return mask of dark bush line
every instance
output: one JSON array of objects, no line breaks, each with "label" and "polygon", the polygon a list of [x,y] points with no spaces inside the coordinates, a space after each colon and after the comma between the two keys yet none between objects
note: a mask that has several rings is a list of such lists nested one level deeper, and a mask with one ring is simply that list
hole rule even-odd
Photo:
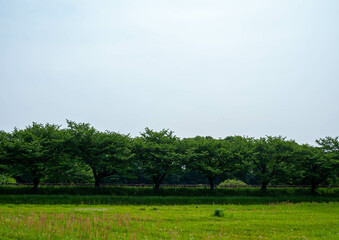
[{"label": "dark bush line", "polygon": [[315,193],[311,194],[308,188],[268,188],[266,192],[261,192],[260,187],[240,188],[217,188],[212,191],[208,188],[204,187],[189,188],[175,187],[165,187],[161,188],[157,191],[154,191],[152,187],[138,187],[116,186],[102,186],[101,188],[97,189],[90,186],[41,186],[38,190],[34,190],[29,186],[0,186],[0,195],[22,195],[26,194],[39,195],[83,195],[81,196],[90,195],[124,196],[173,196],[194,197],[217,196],[215,197],[232,196],[310,196],[314,195],[328,197],[330,196],[335,197],[339,197],[339,188],[319,188]]},{"label": "dark bush line", "polygon": [[[162,184],[159,186],[163,187],[178,188],[210,188],[210,185],[204,184]],[[42,183],[39,185],[44,186],[93,186],[93,184],[89,183]],[[129,187],[153,187],[153,184],[119,184],[103,183],[102,186]],[[217,188],[258,188],[262,186],[260,185],[218,185],[214,187]],[[310,185],[268,185],[267,188],[309,188],[312,186]],[[34,184],[32,183],[2,183],[4,184],[0,184],[0,186],[31,186]],[[339,187],[339,186],[335,185],[336,186],[326,185],[319,185],[319,188],[335,188]]]},{"label": "dark bush line", "polygon": [[42,204],[51,205],[64,204],[81,205],[85,204],[88,205],[193,205],[197,205],[234,204],[248,205],[259,204],[286,204],[308,202],[316,202],[320,203],[323,202],[327,203],[332,202],[339,202],[339,197],[308,196],[292,196],[270,197],[258,197],[254,196],[248,197],[241,196],[233,197],[215,197],[211,196],[207,197],[176,197],[170,196],[166,197],[156,196],[141,197],[121,196],[99,196],[101,195],[83,196],[57,195],[6,195],[4,196],[0,195],[0,204],[33,204],[44,205]]}]

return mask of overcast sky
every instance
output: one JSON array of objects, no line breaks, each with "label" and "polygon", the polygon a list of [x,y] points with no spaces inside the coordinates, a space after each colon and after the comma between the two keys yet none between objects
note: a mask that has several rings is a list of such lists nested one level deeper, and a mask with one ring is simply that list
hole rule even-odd
[{"label": "overcast sky", "polygon": [[316,138],[339,135],[339,0],[269,0],[265,1],[249,0],[220,1],[216,0],[121,1],[105,0],[98,1],[70,0],[46,1],[0,0],[0,129],[11,132],[15,127],[23,128],[33,122],[62,124],[66,128],[66,118],[78,122],[88,122],[100,130],[110,130],[135,136],[147,127],[157,130],[169,127],[178,137],[190,137],[198,135],[220,137],[235,135],[258,137],[269,135],[281,135],[302,143],[313,143]]}]

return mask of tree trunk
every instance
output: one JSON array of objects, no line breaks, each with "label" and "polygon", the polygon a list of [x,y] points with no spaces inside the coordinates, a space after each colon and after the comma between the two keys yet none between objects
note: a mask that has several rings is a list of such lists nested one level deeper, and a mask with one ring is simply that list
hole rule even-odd
[{"label": "tree trunk", "polygon": [[160,183],[161,184],[163,180],[166,175],[167,174],[163,174],[163,175],[160,176],[160,175],[153,176],[154,190],[154,191],[158,191],[160,187]]},{"label": "tree trunk", "polygon": [[38,190],[38,186],[40,182],[40,179],[38,178],[33,178],[33,190],[36,191]]},{"label": "tree trunk", "polygon": [[158,191],[160,187],[160,182],[156,182],[154,185],[154,191]]},{"label": "tree trunk", "polygon": [[100,185],[101,177],[97,176],[93,177],[95,178],[95,189],[99,189]]},{"label": "tree trunk", "polygon": [[268,183],[269,182],[263,182],[261,186],[261,190],[262,192],[266,192],[267,187]]},{"label": "tree trunk", "polygon": [[99,189],[100,185],[101,177],[97,172],[95,168],[92,168],[93,175],[95,180],[95,189]]},{"label": "tree trunk", "polygon": [[311,193],[314,194],[315,194],[315,191],[317,187],[317,184],[313,183],[311,185]]},{"label": "tree trunk", "polygon": [[214,178],[212,177],[208,177],[209,182],[210,186],[210,190],[214,190],[215,185],[214,184]]}]

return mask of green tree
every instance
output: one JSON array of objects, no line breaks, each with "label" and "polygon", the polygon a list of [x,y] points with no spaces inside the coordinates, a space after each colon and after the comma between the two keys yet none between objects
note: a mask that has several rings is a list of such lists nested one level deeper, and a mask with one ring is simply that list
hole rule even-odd
[{"label": "green tree", "polygon": [[251,163],[247,160],[253,155],[252,146],[251,144],[253,139],[239,136],[229,136],[224,139],[227,143],[226,147],[228,148],[227,154],[225,156],[227,163],[224,170],[228,174],[228,178],[236,178],[246,182],[250,182],[251,178],[254,178],[251,174]]},{"label": "green tree", "polygon": [[101,180],[118,172],[121,173],[127,169],[130,161],[133,156],[130,149],[130,140],[129,136],[124,135],[110,131],[102,132],[97,131],[94,127],[92,127],[87,123],[76,123],[71,121],[67,121],[70,135],[69,142],[69,152],[75,157],[87,164],[91,168],[95,182],[95,188],[99,188]]},{"label": "green tree", "polygon": [[328,180],[331,184],[335,185],[339,184],[339,138],[337,137],[324,137],[326,138],[321,138],[315,141],[321,146],[321,147],[325,153],[329,158],[331,162],[332,167],[333,167],[329,176],[330,177]]},{"label": "green tree", "polygon": [[6,154],[5,153],[4,145],[5,143],[8,138],[9,134],[8,134],[4,131],[0,131],[0,174],[4,174],[3,173],[5,166],[6,162],[5,157]]},{"label": "green tree", "polygon": [[198,136],[194,138],[184,139],[183,143],[187,146],[186,157],[186,164],[187,168],[200,173],[206,176],[209,182],[211,190],[213,190],[215,186],[215,179],[219,176],[223,174],[227,174],[233,177],[236,172],[239,172],[243,165],[242,163],[243,159],[243,153],[239,144],[240,143],[239,138],[235,137],[228,138],[224,139],[215,139],[211,137],[204,137]]},{"label": "green tree", "polygon": [[67,184],[86,183],[94,183],[94,179],[92,171],[90,167],[85,163],[77,159],[70,154],[66,153],[62,158],[62,161],[60,161],[54,166],[53,170],[43,177],[41,181],[43,183],[63,183]]},{"label": "green tree", "polygon": [[154,190],[157,191],[166,175],[178,172],[181,168],[181,156],[179,152],[179,139],[172,133],[174,132],[167,129],[164,129],[158,132],[152,130],[148,128],[145,128],[145,132],[141,133],[140,137],[135,138],[134,144],[135,148],[136,159],[138,163],[138,168],[152,178],[154,186]]},{"label": "green tree", "polygon": [[277,137],[268,136],[264,138],[254,139],[252,143],[253,151],[253,156],[249,159],[252,163],[252,169],[253,173],[259,180],[261,184],[261,190],[265,192],[268,184],[273,181],[279,179],[283,176],[286,178],[290,177],[291,167],[291,163],[295,155],[295,151],[297,146],[298,146],[296,142],[292,140],[287,140],[281,136]]},{"label": "green tree", "polygon": [[316,140],[316,143],[320,145],[326,152],[330,152],[337,156],[338,158],[339,152],[339,138],[337,137],[331,137],[327,136],[327,137]]},{"label": "green tree", "polygon": [[311,185],[311,193],[315,193],[316,188],[321,184],[325,182],[328,178],[335,170],[335,165],[339,163],[331,159],[330,155],[325,153],[320,147],[311,146],[306,144],[299,146],[298,153],[298,160],[299,168],[302,174],[302,183]]},{"label": "green tree", "polygon": [[12,166],[12,170],[17,173],[29,173],[33,181],[33,189],[37,190],[40,182],[43,177],[48,174],[49,171],[52,171],[57,162],[60,161],[62,154],[62,148],[64,140],[59,130],[60,126],[52,124],[42,124],[34,123],[22,130],[19,130],[15,128],[13,132],[3,140],[3,147],[7,164]]},{"label": "green tree", "polygon": [[306,144],[301,146],[298,152],[298,157],[299,169],[302,171],[303,183],[311,185],[311,192],[314,193],[317,187],[321,184],[325,183],[332,178],[335,179],[333,183],[337,183],[338,176],[339,162],[339,142],[338,137],[333,138],[331,137],[324,137],[326,138],[321,138],[315,141],[320,147],[311,146]]}]

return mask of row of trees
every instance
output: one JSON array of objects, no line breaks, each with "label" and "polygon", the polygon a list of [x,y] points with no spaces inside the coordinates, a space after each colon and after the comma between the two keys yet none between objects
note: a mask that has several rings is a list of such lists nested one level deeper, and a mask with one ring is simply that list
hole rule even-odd
[{"label": "row of trees", "polygon": [[211,137],[177,138],[172,131],[165,129],[157,132],[147,128],[137,137],[133,138],[128,135],[108,131],[102,132],[97,130],[88,123],[78,123],[71,121],[67,121],[68,127],[64,128],[53,124],[42,124],[34,123],[24,129],[15,129],[11,132],[0,131],[0,174],[13,177],[20,182],[33,182],[35,190],[42,181],[63,182],[86,182],[93,180],[97,189],[104,182],[152,182],[156,191],[167,177],[176,183],[201,181],[202,177],[208,180],[211,190],[215,187],[217,181],[221,179],[236,178],[248,183],[260,183],[263,192],[269,184],[304,184],[311,185],[313,192],[319,184],[338,184],[339,150],[339,138],[326,137],[316,141],[317,147],[305,144],[301,145],[280,136],[267,136],[258,139],[238,136],[232,136],[221,139],[215,139]]}]

